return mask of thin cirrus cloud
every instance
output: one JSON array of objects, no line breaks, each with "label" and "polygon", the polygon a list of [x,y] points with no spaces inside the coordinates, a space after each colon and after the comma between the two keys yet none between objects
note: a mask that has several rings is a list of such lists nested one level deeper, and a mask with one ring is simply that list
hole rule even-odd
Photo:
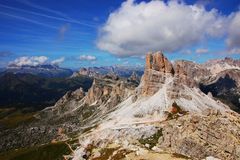
[{"label": "thin cirrus cloud", "polygon": [[38,10],[46,12],[57,15],[57,16],[61,16],[60,17],[52,16],[47,15],[48,18],[53,18],[57,20],[61,20],[69,22],[74,23],[88,27],[92,27],[95,28],[96,26],[96,25],[89,23],[84,22],[76,20],[76,19],[70,17],[63,13],[59,11],[47,8],[36,4],[26,0],[18,0],[19,2],[34,8],[38,9]]},{"label": "thin cirrus cloud", "polygon": [[98,59],[94,56],[90,55],[81,55],[78,59],[82,61],[95,61]]},{"label": "thin cirrus cloud", "polygon": [[0,3],[0,7],[6,8],[8,9],[17,11],[25,13],[32,15],[39,16],[47,18],[61,21],[70,22],[74,23],[75,21],[70,20],[65,18],[59,17],[54,16],[41,13],[30,11],[25,10],[20,8],[17,8],[1,4]]},{"label": "thin cirrus cloud", "polygon": [[0,12],[0,14],[10,17],[21,20],[36,24],[42,26],[49,28],[56,29],[57,29],[59,28],[51,25],[49,25],[45,23],[44,23],[31,19],[21,16],[11,14],[2,12]]},{"label": "thin cirrus cloud", "polygon": [[228,25],[232,22],[232,28],[231,26],[228,40],[228,45],[232,48],[237,41],[239,37],[235,38],[232,36],[239,32],[238,28],[239,22],[237,14],[233,20],[232,19],[233,15],[227,16],[223,16],[215,9],[208,11],[201,5],[186,5],[185,3],[176,1],[170,1],[166,3],[163,1],[154,1],[137,3],[133,0],[128,0],[122,4],[120,8],[110,14],[104,26],[100,30],[99,36],[97,41],[97,45],[99,49],[106,51],[118,56],[123,56],[142,55],[149,51],[164,50],[162,51],[171,52],[178,51],[196,44],[209,38],[223,38],[228,32]]},{"label": "thin cirrus cloud", "polygon": [[[48,12],[49,14],[42,13],[31,11],[6,5],[2,4],[0,4],[0,7],[5,8],[11,10],[17,11],[17,13],[16,14],[12,14],[5,12],[0,12],[0,14],[17,19],[40,25],[46,27],[56,29],[58,29],[58,27],[46,24],[47,23],[40,22],[28,17],[22,16],[18,13],[26,13],[30,15],[43,17],[46,18],[64,22],[66,23],[67,22],[76,24],[88,27],[95,28],[96,26],[96,24],[86,23],[88,22],[82,22],[74,19],[58,11],[57,11],[43,7],[27,1],[18,1],[24,4],[37,9],[40,11]],[[56,15],[51,15],[54,14]]]}]

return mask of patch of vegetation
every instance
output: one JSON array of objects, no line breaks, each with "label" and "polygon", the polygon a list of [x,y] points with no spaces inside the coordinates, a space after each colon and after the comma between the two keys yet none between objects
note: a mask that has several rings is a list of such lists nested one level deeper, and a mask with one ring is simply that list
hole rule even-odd
[{"label": "patch of vegetation", "polygon": [[65,142],[71,146],[72,150],[76,150],[77,148],[78,146],[79,148],[79,139],[77,138],[73,138],[75,139],[71,139]]},{"label": "patch of vegetation", "polygon": [[91,160],[106,160],[111,156],[113,155],[114,151],[118,150],[120,148],[104,148],[100,150],[101,156],[99,157],[94,158]]},{"label": "patch of vegetation", "polygon": [[60,142],[56,143],[48,144],[44,145],[35,147],[19,149],[17,150],[8,151],[3,153],[0,153],[0,159],[7,160],[64,160],[63,155],[67,155],[71,153],[71,151],[67,144],[63,142]]},{"label": "patch of vegetation", "polygon": [[159,129],[156,133],[151,136],[146,138],[142,138],[138,140],[141,144],[145,145],[148,144],[150,149],[152,149],[155,145],[156,147],[156,143],[157,144],[160,137],[163,136],[162,131],[162,129]]},{"label": "patch of vegetation", "polygon": [[133,117],[139,118],[143,118],[143,114],[141,113],[137,113],[133,115],[135,116]]},{"label": "patch of vegetation", "polygon": [[34,109],[34,111],[43,109],[43,108],[54,105],[67,91],[73,91],[81,87],[86,91],[91,87],[92,83],[92,78],[85,76],[80,76],[72,78],[46,78],[34,75],[28,74],[17,74],[7,73],[0,77],[0,108],[21,108],[30,107]]},{"label": "patch of vegetation", "polygon": [[188,159],[190,158],[186,156],[178,153],[174,153],[171,155],[175,158],[181,158]]},{"label": "patch of vegetation", "polygon": [[97,124],[92,126],[91,126],[87,128],[83,129],[82,133],[85,133],[91,130],[92,129],[97,127],[98,125]]},{"label": "patch of vegetation", "polygon": [[124,149],[120,150],[115,154],[111,157],[111,160],[117,160],[124,159],[126,155],[132,152],[133,151],[125,150],[127,149]]},{"label": "patch of vegetation", "polygon": [[0,119],[1,119],[7,116],[16,111],[16,109],[14,108],[0,108]]},{"label": "patch of vegetation", "polygon": [[78,143],[79,141],[79,139],[77,138],[69,140],[66,142],[71,145],[72,144]]},{"label": "patch of vegetation", "polygon": [[35,120],[34,114],[35,114],[34,112],[30,113],[23,113],[23,112],[19,110],[14,112],[13,112],[6,116],[1,119],[0,120],[0,126],[2,126],[4,128],[14,128],[18,126],[18,125],[25,124],[29,123]]}]

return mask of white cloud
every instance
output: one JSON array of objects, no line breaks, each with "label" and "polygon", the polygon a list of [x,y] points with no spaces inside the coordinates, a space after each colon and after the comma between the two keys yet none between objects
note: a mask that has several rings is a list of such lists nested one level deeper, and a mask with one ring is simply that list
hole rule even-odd
[{"label": "white cloud", "polygon": [[229,26],[228,33],[228,37],[226,41],[227,43],[228,48],[230,53],[240,53],[239,50],[240,52],[240,12],[238,12],[234,14]]},{"label": "white cloud", "polygon": [[95,61],[97,58],[95,56],[87,55],[81,55],[79,58],[79,60],[86,61]]},{"label": "white cloud", "polygon": [[202,5],[187,5],[181,2],[173,1],[166,3],[162,1],[154,1],[137,3],[133,0],[129,0],[123,3],[119,9],[110,14],[106,23],[101,29],[97,43],[98,48],[119,56],[141,55],[149,51],[163,50],[169,52],[177,51],[203,40],[207,37],[219,37],[226,33],[226,26],[228,22],[228,18],[220,15],[216,10],[206,11]]},{"label": "white cloud", "polygon": [[52,61],[51,62],[52,65],[57,65],[57,66],[64,62],[65,61],[65,57],[61,57],[61,58],[56,59]]},{"label": "white cloud", "polygon": [[9,66],[17,66],[19,67],[27,65],[31,66],[35,66],[43,64],[48,60],[48,57],[44,56],[34,56],[30,57],[26,56],[22,56],[24,57],[20,57],[16,59],[13,61],[9,62]]},{"label": "white cloud", "polygon": [[200,49],[196,49],[195,52],[195,53],[199,54],[208,53],[210,51],[208,49],[204,48],[198,48]]}]

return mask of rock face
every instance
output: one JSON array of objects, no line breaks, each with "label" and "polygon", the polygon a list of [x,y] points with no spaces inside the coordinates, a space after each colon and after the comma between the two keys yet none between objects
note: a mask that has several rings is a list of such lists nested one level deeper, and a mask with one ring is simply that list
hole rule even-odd
[{"label": "rock face", "polygon": [[[189,82],[190,81],[192,81],[193,84],[195,80],[196,85],[197,84],[201,82],[201,81],[207,78],[211,75],[211,72],[206,68],[199,64],[194,63],[194,62],[183,60],[179,60],[174,62],[174,69],[176,73],[176,74],[181,75],[184,77],[188,77]],[[193,85],[187,84],[191,86]]]},{"label": "rock face", "polygon": [[[72,115],[81,112],[83,112],[79,114],[84,114],[84,112],[89,110],[89,113],[87,113],[87,116],[91,116],[92,114],[96,115],[99,111],[102,114],[113,108],[119,103],[123,101],[127,97],[132,94],[136,86],[136,83],[129,82],[127,79],[122,79],[116,78],[116,75],[110,74],[102,77],[101,79],[97,78],[94,79],[92,86],[86,94],[81,87],[73,92],[69,92],[64,95],[53,107],[49,107],[42,111],[40,115],[41,118],[55,116],[55,119],[57,119],[56,117],[68,116],[68,113]],[[81,115],[78,116],[81,117]]]},{"label": "rock face", "polygon": [[106,80],[99,79],[95,79],[92,86],[89,90],[88,93],[85,98],[85,103],[88,105],[93,105],[91,104],[98,105],[105,105],[106,107],[107,108],[112,106],[112,107],[116,106],[119,103],[126,97],[130,94],[131,94],[131,90],[135,89],[134,88],[133,86],[129,85],[129,83],[125,83],[122,81],[117,81],[110,79],[104,79]]},{"label": "rock face", "polygon": [[141,91],[144,96],[152,95],[157,92],[163,83],[165,82],[166,76],[172,76],[174,73],[173,66],[163,54],[162,52],[158,52],[156,53],[148,53],[146,56],[146,62],[144,74],[142,78],[142,82],[143,84],[142,89]]},{"label": "rock face", "polygon": [[85,95],[85,93],[82,88],[80,88],[76,90],[71,92],[72,91],[67,92],[62,98],[58,100],[54,106],[55,108],[59,108],[58,109],[57,115],[61,115],[66,113],[66,112],[75,108],[75,106],[73,105],[68,105],[69,102],[73,100],[76,101],[80,101]]},{"label": "rock face", "polygon": [[[166,79],[170,77],[174,79],[174,86],[176,86],[179,84],[183,84],[188,86],[189,87],[197,87],[197,79],[204,74],[208,74],[207,69],[204,69],[199,66],[193,64],[186,61],[178,61],[172,65],[172,63],[164,56],[162,52],[158,52],[154,53],[148,53],[146,56],[146,64],[144,74],[142,80],[142,94],[146,96],[150,96],[156,93],[162,86],[162,84],[164,84]],[[198,75],[194,74],[196,73],[200,74]]]},{"label": "rock face", "polygon": [[192,78],[194,77],[190,77],[187,69],[185,65],[183,64],[185,63],[179,63],[179,62],[175,64],[175,75],[174,75],[176,78],[177,83],[180,84],[184,84],[192,88],[192,87],[196,87],[197,86],[197,82]]},{"label": "rock face", "polygon": [[145,70],[149,70],[150,69],[161,72],[166,73],[171,73],[173,74],[174,72],[172,64],[168,61],[168,59],[164,56],[162,52],[157,52],[155,53],[148,53],[146,56],[146,65]]},{"label": "rock face", "polygon": [[238,131],[240,127],[239,115],[235,113],[224,113],[224,115],[216,112],[212,112],[209,110],[206,115],[198,115],[196,114],[192,115],[184,116],[178,119],[171,120],[161,125],[162,129],[162,135],[158,141],[157,147],[161,148],[165,150],[185,155],[194,159],[203,159],[209,156],[214,156],[215,158],[224,159],[235,160],[240,158],[240,142],[239,144],[240,135]]}]

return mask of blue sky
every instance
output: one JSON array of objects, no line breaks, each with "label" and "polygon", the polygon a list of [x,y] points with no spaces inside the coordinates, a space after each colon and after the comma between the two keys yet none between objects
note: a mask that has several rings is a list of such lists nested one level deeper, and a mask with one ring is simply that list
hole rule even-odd
[{"label": "blue sky", "polygon": [[[60,66],[72,68],[78,68],[82,66],[106,66],[118,64],[121,65],[144,65],[143,54],[139,55],[128,55],[112,54],[110,49],[97,46],[101,28],[103,28],[109,17],[109,15],[119,9],[124,1],[118,0],[96,0],[92,1],[86,0],[25,0],[0,0],[0,67],[6,66],[9,62],[19,57],[26,56],[47,56],[49,62],[60,58],[64,57],[64,61]],[[166,54],[171,60],[180,59],[185,59],[202,62],[212,58],[221,58],[227,56],[235,58],[240,58],[238,53],[231,54],[224,52],[226,47],[226,35],[221,37],[215,38],[210,37],[187,46],[171,51],[166,50]],[[208,12],[214,8],[218,10],[218,14],[224,16],[229,16],[231,13],[239,11],[240,0],[203,0],[199,1],[193,0],[185,0],[185,5],[191,5],[200,4],[204,6]],[[79,58],[83,55],[97,57],[93,61],[86,58]],[[136,4],[143,2],[139,0],[134,3]],[[150,1],[146,1],[148,4]]]}]

